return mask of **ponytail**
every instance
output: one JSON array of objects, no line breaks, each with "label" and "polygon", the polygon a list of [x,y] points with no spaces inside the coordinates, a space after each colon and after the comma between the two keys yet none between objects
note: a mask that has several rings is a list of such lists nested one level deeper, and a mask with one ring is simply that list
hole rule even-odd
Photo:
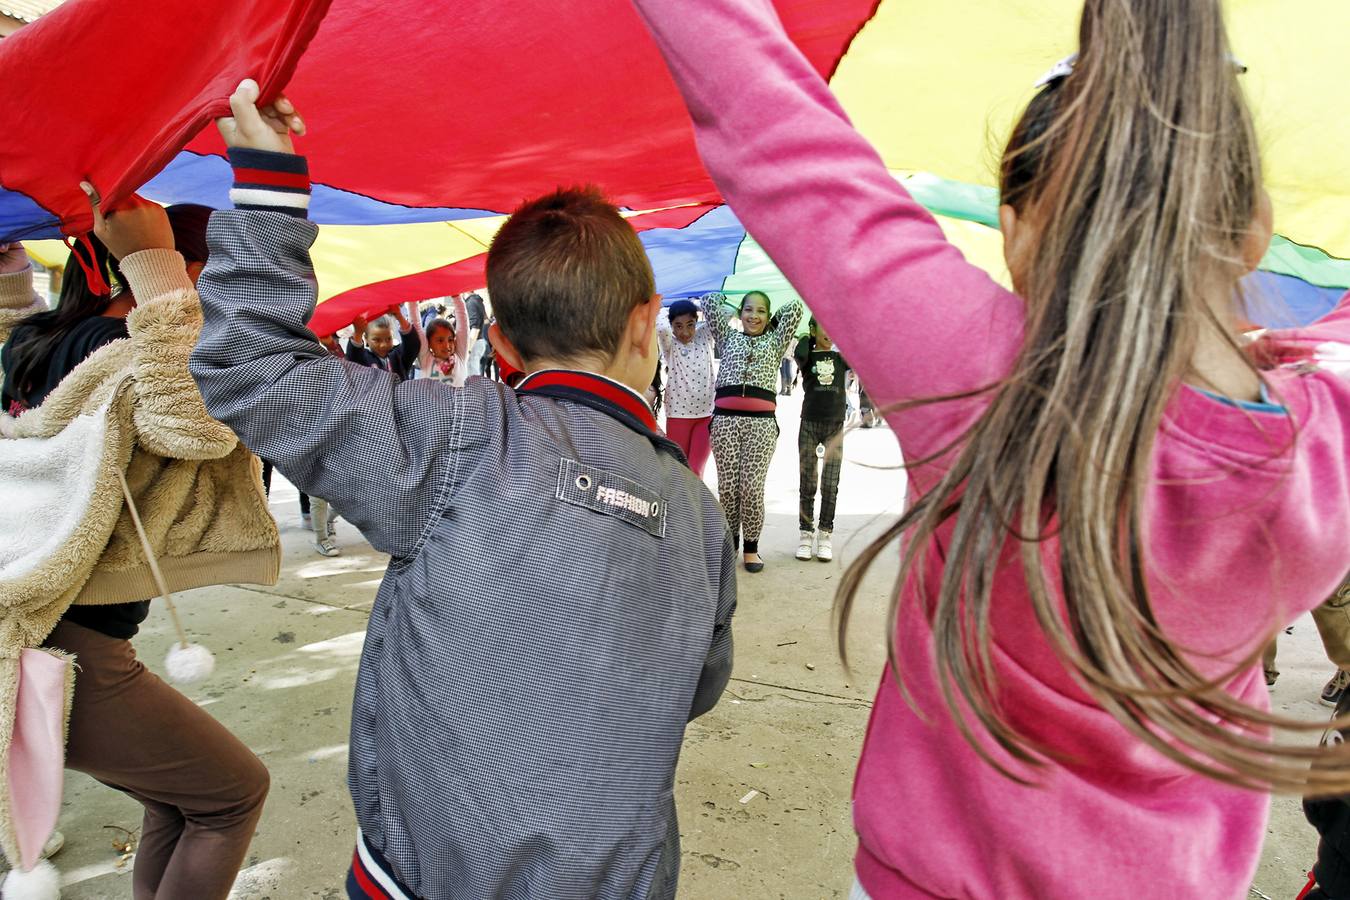
[{"label": "ponytail", "polygon": [[[1082,689],[1138,740],[1179,765],[1227,783],[1260,789],[1350,791],[1350,759],[1309,769],[1309,761],[1325,758],[1314,748],[1265,741],[1272,727],[1319,731],[1323,725],[1293,722],[1242,703],[1221,688],[1240,668],[1213,679],[1199,673],[1189,650],[1168,639],[1152,605],[1142,508],[1152,476],[1155,436],[1205,330],[1222,332],[1236,355],[1241,351],[1210,306],[1218,285],[1233,289],[1244,272],[1240,247],[1257,211],[1262,182],[1257,142],[1227,41],[1219,0],[1087,0],[1081,22],[1079,58],[1070,73],[1051,80],[1032,101],[1006,147],[1001,174],[1003,201],[1039,232],[1017,286],[1027,305],[1024,345],[1010,377],[986,390],[989,407],[955,447],[951,467],[845,574],[836,604],[841,654],[853,599],[870,564],[894,540],[907,534],[898,584],[918,586],[931,628],[936,671],[947,708],[976,752],[1011,778],[1019,777],[993,759],[982,736],[1033,769],[1061,756],[1024,716],[1014,720],[999,699],[991,636],[991,613],[1002,560],[1019,559],[1033,613],[1050,646]],[[905,673],[894,641],[899,590],[890,607],[889,658],[903,692]],[[940,584],[924,586],[920,568],[931,564],[942,529]],[[1254,631],[1277,623],[1251,622]]]}]

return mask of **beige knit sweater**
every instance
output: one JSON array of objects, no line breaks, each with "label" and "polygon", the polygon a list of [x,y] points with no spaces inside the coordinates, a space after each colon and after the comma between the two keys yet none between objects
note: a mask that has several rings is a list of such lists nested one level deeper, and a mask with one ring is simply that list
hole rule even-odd
[{"label": "beige knit sweater", "polygon": [[[128,256],[120,265],[139,303],[127,319],[129,338],[104,345],[70,373],[40,406],[15,418],[0,414],[0,795],[0,845],[12,860],[14,847],[3,772],[12,731],[20,649],[39,646],[71,604],[109,604],[151,599],[159,595],[128,511],[117,474],[124,472],[151,544],[171,591],[225,583],[275,584],[280,572],[280,540],[263,491],[258,461],[226,427],[209,416],[186,365],[201,328],[200,303],[177,252],[153,249]],[[23,317],[45,308],[32,292],[32,269],[0,277],[0,343]]]}]

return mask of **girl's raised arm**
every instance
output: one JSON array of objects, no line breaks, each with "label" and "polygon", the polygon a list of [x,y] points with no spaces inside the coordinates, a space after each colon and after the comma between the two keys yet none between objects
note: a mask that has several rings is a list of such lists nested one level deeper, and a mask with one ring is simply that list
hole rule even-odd
[{"label": "girl's raised arm", "polygon": [[[467,361],[469,345],[469,323],[466,303],[460,296],[456,295],[453,301],[455,328],[455,347],[454,352],[457,365],[464,365]],[[425,342],[425,333],[421,337]]]},{"label": "girl's raised arm", "polygon": [[430,374],[432,362],[432,355],[420,314],[414,304],[412,319],[413,331],[417,334],[419,341],[419,349],[416,364],[416,377],[426,377]]},{"label": "girl's raised arm", "polygon": [[775,334],[780,354],[785,355],[795,336],[797,328],[804,313],[804,307],[800,300],[794,300],[777,312],[774,318]]},{"label": "girl's raised arm", "polygon": [[719,292],[707,294],[700,298],[699,303],[703,316],[714,339],[715,347],[720,349],[727,337],[733,330],[730,325],[731,313],[727,306],[727,299],[725,295]]},{"label": "girl's raised arm", "polygon": [[672,327],[669,320],[669,307],[665,306],[659,311],[656,323],[659,350],[663,357],[668,356],[671,350],[673,337]]},{"label": "girl's raised arm", "polygon": [[[657,42],[692,114],[700,153],[719,190],[749,230],[771,256],[854,365],[879,405],[973,389],[999,380],[1010,371],[1021,341],[1025,306],[948,243],[935,219],[900,186],[871,145],[856,131],[821,77],[787,37],[770,0],[633,0]],[[924,442],[938,439],[929,431]]]}]

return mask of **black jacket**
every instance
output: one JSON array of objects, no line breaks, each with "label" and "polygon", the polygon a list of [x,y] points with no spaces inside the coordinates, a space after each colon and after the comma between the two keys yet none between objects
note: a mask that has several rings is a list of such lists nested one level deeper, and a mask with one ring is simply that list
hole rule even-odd
[{"label": "black jacket", "polygon": [[415,371],[421,346],[419,337],[415,330],[400,333],[402,343],[393,349],[388,356],[383,360],[364,345],[349,341],[346,353],[347,359],[358,364],[392,372],[401,380],[410,380]]}]

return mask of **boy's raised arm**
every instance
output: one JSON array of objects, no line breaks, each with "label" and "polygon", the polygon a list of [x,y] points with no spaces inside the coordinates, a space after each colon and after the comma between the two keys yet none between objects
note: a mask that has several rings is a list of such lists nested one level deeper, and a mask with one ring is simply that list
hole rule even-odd
[{"label": "boy's raised arm", "polygon": [[771,0],[633,0],[657,42],[691,113],[701,156],[724,198],[784,273],[860,372],[880,405],[980,387],[1007,375],[1020,344],[1024,306],[947,242],[939,225],[900,185],[867,140],[856,131],[820,75],[788,38]]},{"label": "boy's raised arm", "polygon": [[458,413],[461,393],[412,382],[398,384],[390,373],[347,363],[329,355],[306,328],[317,299],[309,251],[318,229],[305,218],[308,194],[303,159],[281,152],[241,151],[235,142],[230,153],[238,180],[264,168],[270,175],[257,181],[291,186],[283,191],[268,190],[237,180],[232,196],[238,208],[214,213],[207,233],[211,257],[198,283],[204,318],[200,341],[189,364],[210,413],[230,427],[251,450],[271,462],[302,491],[326,499],[379,550],[397,557],[411,554],[432,514],[454,460],[448,437],[459,429],[424,427],[425,421],[450,422]]},{"label": "boy's raised arm", "polygon": [[[399,322],[401,342],[399,349],[403,362],[408,372],[412,373],[418,365],[420,355],[424,342],[424,334],[420,325],[420,319],[414,308],[411,320],[405,311],[404,305],[400,304],[396,309],[396,316]],[[413,321],[418,323],[415,328]]]}]

